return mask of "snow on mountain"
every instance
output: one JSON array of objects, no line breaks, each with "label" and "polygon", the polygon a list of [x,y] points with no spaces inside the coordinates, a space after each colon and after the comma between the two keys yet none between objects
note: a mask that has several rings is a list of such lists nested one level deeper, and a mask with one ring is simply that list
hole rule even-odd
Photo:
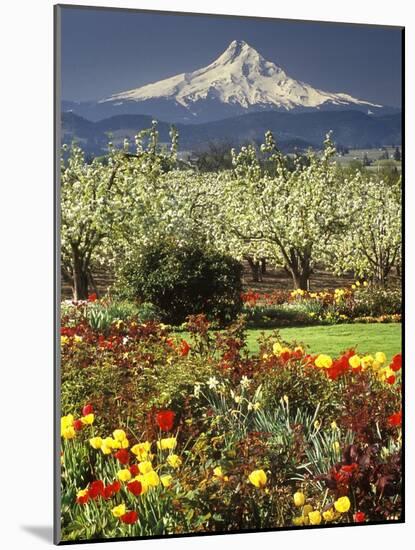
[{"label": "snow on mountain", "polygon": [[158,100],[171,101],[192,112],[192,108],[208,100],[231,106],[239,107],[242,111],[257,107],[272,109],[276,108],[288,111],[299,108],[317,108],[329,106],[342,106],[383,107],[363,100],[357,99],[345,93],[332,93],[317,89],[308,84],[289,77],[284,70],[266,59],[246,42],[234,40],[218,58],[207,66],[190,73],[182,73],[160,81],[142,86],[138,88],[116,94],[99,102],[103,103],[110,102],[114,105],[121,105],[125,102],[140,102]]}]

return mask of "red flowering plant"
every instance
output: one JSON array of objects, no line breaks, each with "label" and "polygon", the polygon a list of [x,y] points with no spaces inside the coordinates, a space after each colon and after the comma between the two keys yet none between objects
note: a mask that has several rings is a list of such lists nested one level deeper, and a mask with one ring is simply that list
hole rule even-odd
[{"label": "red flowering plant", "polygon": [[363,522],[367,516],[373,521],[399,519],[402,508],[402,491],[401,454],[400,449],[385,455],[377,445],[362,446],[354,445],[348,445],[343,452],[342,461],[335,464],[327,475],[317,476],[317,479],[323,481],[328,489],[332,492],[334,498],[346,496],[354,503],[355,513],[353,517],[355,522]]},{"label": "red flowering plant", "polygon": [[172,431],[176,414],[171,410],[163,410],[156,413],[156,422],[158,426],[162,431],[166,431],[168,432]]}]

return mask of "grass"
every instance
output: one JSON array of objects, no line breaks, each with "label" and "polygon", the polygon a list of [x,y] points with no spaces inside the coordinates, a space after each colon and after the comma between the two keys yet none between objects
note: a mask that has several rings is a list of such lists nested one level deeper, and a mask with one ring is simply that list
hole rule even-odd
[{"label": "grass", "polygon": [[[345,350],[355,346],[358,353],[374,353],[378,351],[384,351],[388,358],[401,351],[401,324],[397,323],[381,324],[345,324],[325,326],[305,327],[293,327],[280,329],[279,333],[282,339],[288,342],[296,341],[307,346],[307,350],[313,353],[324,353],[334,356],[338,355]],[[251,352],[258,351],[257,339],[261,333],[270,334],[273,330],[255,329],[248,329],[248,347]]]}]

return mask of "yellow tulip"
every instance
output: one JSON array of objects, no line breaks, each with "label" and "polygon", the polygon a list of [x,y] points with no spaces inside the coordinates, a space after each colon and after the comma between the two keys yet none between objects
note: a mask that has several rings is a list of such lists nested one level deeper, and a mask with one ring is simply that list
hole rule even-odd
[{"label": "yellow tulip", "polygon": [[222,478],[223,476],[222,468],[220,466],[216,466],[213,471],[215,477]]},{"label": "yellow tulip", "polygon": [[91,413],[85,416],[81,417],[81,420],[82,424],[87,425],[92,425],[94,421],[94,415],[95,414]]},{"label": "yellow tulip", "polygon": [[278,355],[277,356],[281,354],[283,348],[282,348],[281,344],[277,342],[278,343],[274,343],[273,347],[273,351],[274,355]]},{"label": "yellow tulip", "polygon": [[339,499],[335,501],[334,506],[336,510],[337,511],[341,513],[347,513],[350,508],[351,504],[349,498],[346,496],[344,496],[339,498]]},{"label": "yellow tulip", "polygon": [[173,477],[171,475],[167,474],[160,476],[160,480],[163,486],[163,487],[168,488],[171,486]]},{"label": "yellow tulip", "polygon": [[294,503],[296,507],[300,507],[304,505],[305,501],[305,497],[304,493],[300,492],[296,492],[293,496]]},{"label": "yellow tulip", "polygon": [[130,480],[132,476],[130,471],[127,469],[122,469],[117,472],[117,476],[120,481],[126,482]]},{"label": "yellow tulip", "polygon": [[126,437],[121,443],[121,448],[123,449],[127,449],[129,446],[129,441]]},{"label": "yellow tulip", "polygon": [[112,453],[112,448],[113,447],[109,446],[103,442],[100,448],[102,452],[104,455],[108,455]]},{"label": "yellow tulip", "polygon": [[357,355],[353,355],[353,356],[349,358],[349,365],[354,369],[358,368],[361,364],[361,360],[359,356]]},{"label": "yellow tulip", "polygon": [[377,352],[375,355],[375,360],[382,365],[383,364],[386,362],[386,356],[384,352]]},{"label": "yellow tulip", "polygon": [[303,516],[308,518],[308,514],[313,511],[313,507],[309,504],[306,504],[303,508],[302,516],[303,514]]},{"label": "yellow tulip", "polygon": [[365,355],[361,360],[361,365],[363,369],[364,370],[372,366],[374,359],[372,355]]},{"label": "yellow tulip", "polygon": [[113,438],[117,441],[121,442],[125,440],[126,438],[126,434],[124,430],[120,429],[116,429],[113,433]]},{"label": "yellow tulip", "polygon": [[372,365],[372,369],[375,373],[376,372],[380,369],[381,365],[377,360],[373,361]]},{"label": "yellow tulip", "polygon": [[102,438],[97,436],[98,437],[94,437],[89,440],[90,445],[95,449],[99,449],[101,448],[103,443]]},{"label": "yellow tulip", "polygon": [[315,359],[315,366],[319,368],[325,368],[327,369],[331,367],[333,363],[332,359],[329,355],[321,354]]},{"label": "yellow tulip", "polygon": [[74,418],[72,414],[68,414],[70,415],[63,416],[61,419],[61,431],[66,428],[72,426],[74,421]]},{"label": "yellow tulip", "polygon": [[61,432],[62,437],[66,440],[74,439],[76,436],[76,434],[75,429],[71,426],[67,426],[69,427],[64,428]]},{"label": "yellow tulip", "polygon": [[298,517],[293,518],[292,523],[296,526],[300,526],[304,524],[304,518],[302,516],[298,516]]},{"label": "yellow tulip", "polygon": [[175,437],[170,437],[168,438],[164,438],[157,442],[157,445],[158,449],[165,450],[173,450],[176,446],[177,445],[177,441]]},{"label": "yellow tulip", "polygon": [[140,474],[134,478],[136,480],[140,482],[142,487],[142,494],[144,494],[148,491],[149,487],[148,481],[145,475]]},{"label": "yellow tulip", "polygon": [[167,459],[167,463],[172,467],[175,468],[179,468],[182,463],[182,460],[179,456],[175,454],[171,454]]},{"label": "yellow tulip", "polygon": [[116,517],[118,518],[122,516],[126,513],[126,507],[124,503],[121,504],[117,506],[112,509],[112,514]]},{"label": "yellow tulip", "polygon": [[317,511],[313,511],[308,514],[308,517],[311,525],[318,525],[320,524],[322,519],[320,511],[316,510]]},{"label": "yellow tulip", "polygon": [[88,491],[88,489],[82,489],[77,492],[77,498],[81,498],[87,495]]},{"label": "yellow tulip", "polygon": [[255,470],[249,474],[249,480],[255,487],[260,488],[264,487],[266,485],[267,481],[267,477],[264,471],[265,470],[259,469],[261,470]]},{"label": "yellow tulip", "polygon": [[151,462],[149,461],[143,461],[138,464],[139,469],[141,474],[146,474],[153,470],[153,467]]},{"label": "yellow tulip", "polygon": [[147,441],[146,442],[142,442],[134,445],[131,449],[131,452],[137,456],[138,460],[142,461],[146,460],[147,457],[151,449],[151,443]]},{"label": "yellow tulip", "polygon": [[149,487],[155,487],[159,485],[160,483],[160,479],[157,473],[153,470],[144,475],[145,480]]},{"label": "yellow tulip", "polygon": [[324,520],[327,522],[333,521],[335,518],[336,517],[333,508],[329,508],[331,509],[324,511],[322,515],[323,515]]}]

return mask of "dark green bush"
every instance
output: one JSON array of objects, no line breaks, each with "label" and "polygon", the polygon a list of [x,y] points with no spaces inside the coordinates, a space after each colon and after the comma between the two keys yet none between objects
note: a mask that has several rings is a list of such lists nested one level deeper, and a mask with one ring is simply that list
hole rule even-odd
[{"label": "dark green bush", "polygon": [[203,313],[210,319],[224,324],[233,320],[241,310],[242,306],[241,294],[242,290],[242,265],[231,257],[194,245],[179,246],[171,242],[160,242],[152,245],[122,266],[117,285],[119,294],[124,298],[152,303],[161,310],[161,321],[173,324],[181,324],[188,315]]}]

